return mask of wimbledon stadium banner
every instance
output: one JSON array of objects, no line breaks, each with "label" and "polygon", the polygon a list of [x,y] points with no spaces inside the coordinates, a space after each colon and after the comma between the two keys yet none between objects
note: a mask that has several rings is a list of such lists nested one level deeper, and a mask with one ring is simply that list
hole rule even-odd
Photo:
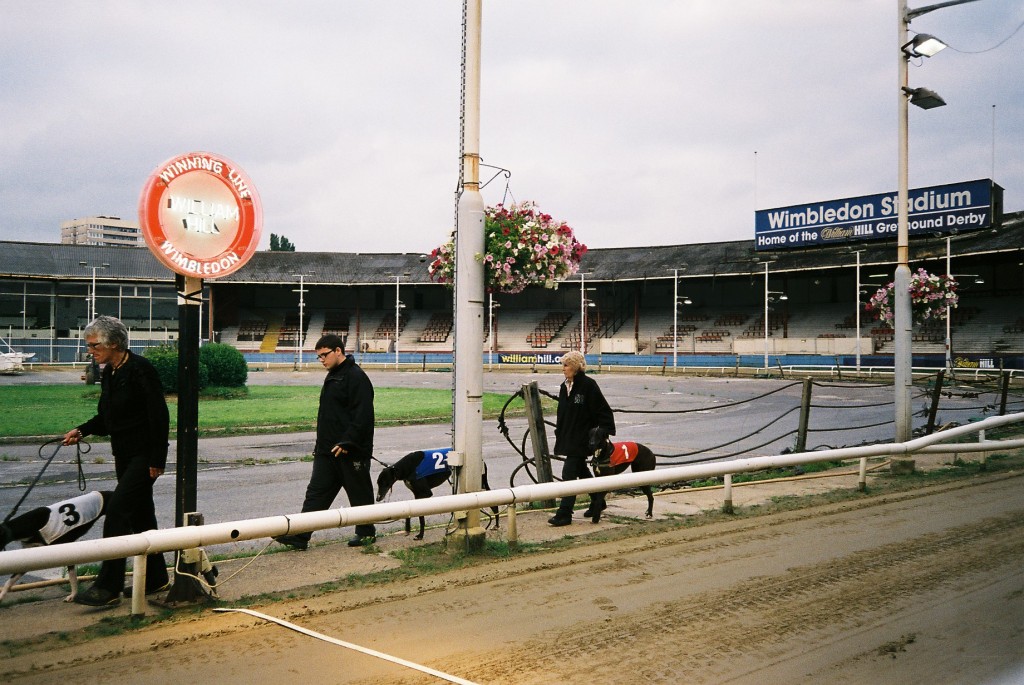
[{"label": "wimbledon stadium banner", "polygon": [[[889,193],[755,211],[755,241],[757,250],[772,250],[897,237],[898,193]],[[968,231],[991,227],[1001,212],[1001,188],[988,179],[909,190],[909,235]]]}]

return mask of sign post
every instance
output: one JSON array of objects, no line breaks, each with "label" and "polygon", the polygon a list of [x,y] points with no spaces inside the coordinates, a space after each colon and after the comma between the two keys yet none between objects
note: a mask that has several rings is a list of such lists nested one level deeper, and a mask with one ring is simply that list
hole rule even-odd
[{"label": "sign post", "polygon": [[[194,152],[172,158],[157,167],[147,181],[139,200],[139,219],[144,238],[153,255],[176,274],[179,311],[178,388],[175,526],[185,525],[187,515],[197,511],[199,322],[204,280],[225,276],[243,267],[258,246],[262,224],[262,207],[252,182],[238,166],[222,156],[205,152]],[[173,586],[167,598],[169,602],[193,601],[207,594],[194,578],[176,573]],[[185,568],[195,577],[202,570]]]}]

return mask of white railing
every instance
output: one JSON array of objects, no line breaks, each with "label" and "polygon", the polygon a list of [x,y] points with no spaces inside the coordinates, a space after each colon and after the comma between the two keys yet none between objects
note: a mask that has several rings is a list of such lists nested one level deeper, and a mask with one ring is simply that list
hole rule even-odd
[{"label": "white railing", "polygon": [[[905,456],[917,453],[979,452],[1024,448],[1024,439],[1006,440],[985,440],[985,431],[1024,420],[1024,412],[986,419],[906,442],[836,449],[680,466],[592,479],[525,485],[516,487],[370,505],[158,530],[124,536],[0,552],[0,575],[11,574],[118,558],[134,557],[136,584],[144,579],[145,555],[262,538],[391,520],[554,499],[558,497],[691,480],[826,461],[861,459],[861,480],[867,457]],[[979,441],[944,445],[940,443],[974,433],[979,435]],[[133,596],[143,599],[144,594],[140,585]]]}]

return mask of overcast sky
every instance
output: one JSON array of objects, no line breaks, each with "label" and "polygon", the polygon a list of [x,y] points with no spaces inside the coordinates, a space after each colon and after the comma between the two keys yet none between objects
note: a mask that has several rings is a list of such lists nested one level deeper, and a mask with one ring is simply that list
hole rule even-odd
[{"label": "overcast sky", "polygon": [[[452,229],[459,163],[462,3],[457,0],[198,1],[156,2],[0,0],[0,240],[59,242],[59,224],[69,219],[102,214],[137,219],[137,201],[147,176],[163,161],[189,151],[213,151],[238,163],[251,177],[263,200],[265,249],[271,232],[290,238],[299,251],[426,252],[445,240]],[[572,226],[583,243],[598,248],[753,239],[754,210],[897,190],[897,0],[484,0],[481,125],[482,162],[511,171],[485,186],[484,203],[531,200]],[[910,66],[910,83],[940,92],[948,106],[910,112],[910,185],[918,187],[991,177],[1005,188],[1006,211],[1024,210],[1024,0],[982,0],[918,17],[910,29],[939,36],[953,48]]]}]

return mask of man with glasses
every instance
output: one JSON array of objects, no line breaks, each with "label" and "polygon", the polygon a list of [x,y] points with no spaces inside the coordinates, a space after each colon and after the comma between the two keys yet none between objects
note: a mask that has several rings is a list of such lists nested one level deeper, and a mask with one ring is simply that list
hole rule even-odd
[{"label": "man with glasses", "polygon": [[[318,340],[315,347],[318,358],[327,371],[320,396],[312,470],[301,512],[327,510],[343,487],[352,506],[372,505],[374,496],[370,470],[374,429],[373,386],[367,375],[344,350],[344,341],[338,335],[328,334]],[[355,527],[355,536],[348,541],[350,548],[375,543],[375,528],[373,524],[360,524]],[[296,550],[306,550],[312,533],[278,535],[275,540]]]}]

